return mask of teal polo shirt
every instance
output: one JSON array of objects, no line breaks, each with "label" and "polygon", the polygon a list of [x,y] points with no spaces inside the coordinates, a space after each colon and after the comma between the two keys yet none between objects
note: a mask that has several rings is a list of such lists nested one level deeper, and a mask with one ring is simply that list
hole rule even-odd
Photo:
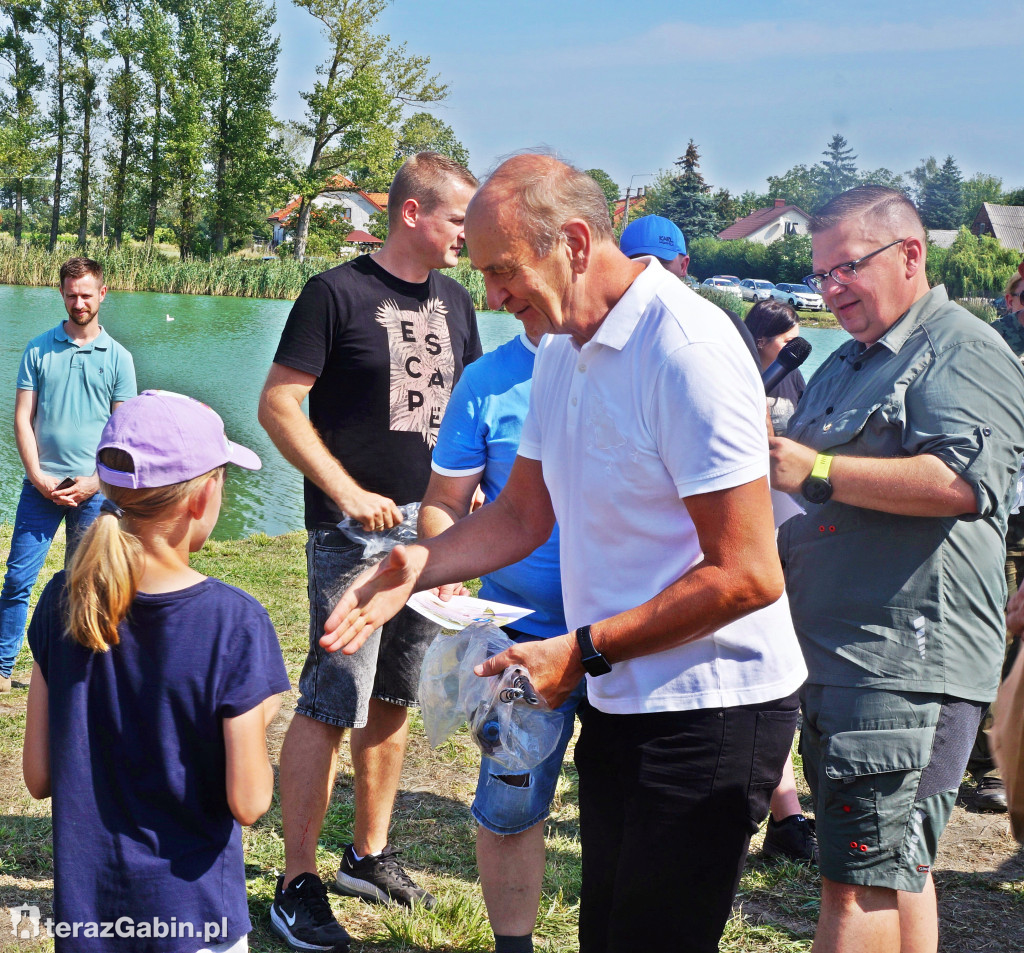
[{"label": "teal polo shirt", "polygon": [[995,696],[1004,649],[1004,542],[1008,508],[1015,496],[1014,479],[1024,445],[1024,369],[993,328],[949,300],[941,285],[924,294],[880,340],[867,347],[853,339],[831,354],[811,379],[790,422],[788,436],[801,444],[837,455],[888,458],[932,453],[973,488],[978,512],[972,516],[933,518],[896,515],[840,503],[806,504],[806,512],[782,525],[778,538],[793,619],[809,671],[808,683],[922,692],[987,702]]},{"label": "teal polo shirt", "polygon": [[33,425],[41,468],[47,475],[60,478],[90,475],[96,471],[95,456],[102,429],[110,415],[112,404],[130,399],[137,394],[135,371],[131,354],[102,328],[96,339],[80,347],[69,339],[62,323],[30,341],[24,352],[18,374],[17,389],[37,392],[37,401]]}]

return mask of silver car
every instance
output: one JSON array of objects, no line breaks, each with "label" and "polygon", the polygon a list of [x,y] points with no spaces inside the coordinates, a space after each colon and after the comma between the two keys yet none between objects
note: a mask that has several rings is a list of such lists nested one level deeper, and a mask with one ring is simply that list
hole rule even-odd
[{"label": "silver car", "polygon": [[822,296],[812,290],[805,283],[779,283],[774,289],[771,296],[777,300],[784,302],[799,310],[825,311],[826,309]]},{"label": "silver car", "polygon": [[734,295],[738,298],[742,299],[742,293],[739,284],[733,281],[718,277],[712,277],[702,281],[702,286],[711,288]]},{"label": "silver car", "polygon": [[755,302],[771,298],[775,286],[772,282],[765,280],[748,278],[740,282],[741,293],[744,300],[749,300]]}]

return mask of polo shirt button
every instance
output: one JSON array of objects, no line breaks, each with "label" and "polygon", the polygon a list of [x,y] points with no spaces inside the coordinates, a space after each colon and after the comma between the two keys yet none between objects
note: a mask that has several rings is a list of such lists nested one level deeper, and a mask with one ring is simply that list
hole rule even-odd
[{"label": "polo shirt button", "polygon": [[575,406],[577,405],[577,398],[575,397],[573,397],[571,401],[572,405]]},{"label": "polo shirt button", "polygon": [[586,368],[586,364],[581,362],[578,368],[580,372],[585,372]]}]

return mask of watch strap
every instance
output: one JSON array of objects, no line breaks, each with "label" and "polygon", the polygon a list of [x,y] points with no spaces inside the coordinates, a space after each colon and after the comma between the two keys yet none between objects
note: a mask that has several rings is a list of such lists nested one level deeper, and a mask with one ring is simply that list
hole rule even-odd
[{"label": "watch strap", "polygon": [[575,630],[576,639],[581,653],[581,663],[588,675],[595,677],[609,673],[611,669],[611,665],[607,660],[595,647],[592,638],[590,625],[585,625]]},{"label": "watch strap", "polygon": [[828,479],[834,455],[826,453],[818,453],[815,458],[810,475],[811,478],[824,480]]}]

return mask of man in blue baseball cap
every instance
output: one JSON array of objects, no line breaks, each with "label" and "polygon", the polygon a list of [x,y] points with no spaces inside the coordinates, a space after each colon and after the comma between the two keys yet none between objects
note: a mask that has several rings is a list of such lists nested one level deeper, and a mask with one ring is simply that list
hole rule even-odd
[{"label": "man in blue baseball cap", "polygon": [[669,272],[680,278],[686,277],[689,262],[684,235],[678,226],[667,218],[650,214],[630,223],[624,230],[620,239],[620,249],[627,257],[632,258],[643,255],[650,255],[658,258]]}]

